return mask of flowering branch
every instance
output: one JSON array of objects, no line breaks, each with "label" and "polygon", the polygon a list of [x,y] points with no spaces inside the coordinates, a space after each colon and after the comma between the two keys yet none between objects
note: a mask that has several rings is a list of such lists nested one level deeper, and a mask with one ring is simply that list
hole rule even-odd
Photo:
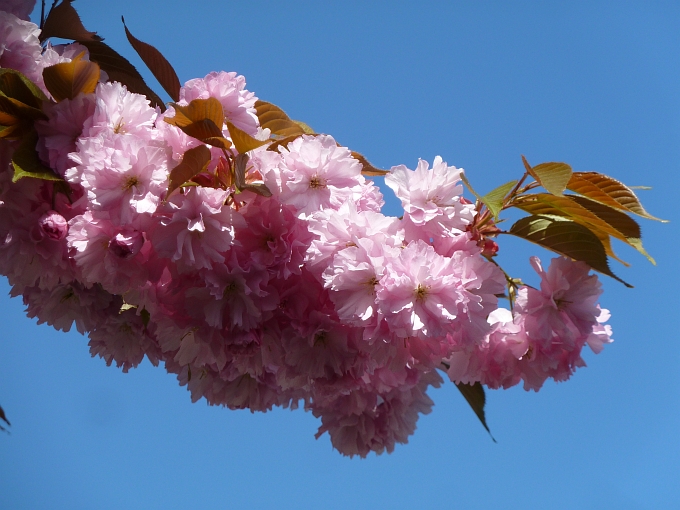
[{"label": "flowering branch", "polygon": [[[67,332],[73,327],[89,337],[90,353],[127,371],[146,358],[156,366],[161,361],[197,401],[254,411],[303,406],[322,421],[316,437],[328,432],[334,447],[347,456],[390,452],[414,432],[419,415],[432,410],[427,388],[443,383],[438,371],[443,366],[487,430],[484,388],[506,388],[522,383],[527,390],[539,390],[547,379],[567,380],[582,363],[581,351],[586,344],[596,353],[612,340],[608,311],[598,305],[602,285],[591,269],[618,279],[608,265],[612,237],[624,241],[649,258],[640,241],[640,228],[628,213],[652,219],[630,188],[610,177],[594,172],[575,172],[565,163],[524,164],[524,175],[481,196],[472,189],[464,173],[436,156],[432,164],[421,160],[413,171],[402,164],[385,171],[271,104],[257,99],[237,73],[214,72],[181,85],[171,65],[154,47],[138,39],[124,26],[127,38],[174,101],[165,106],[130,63],[83,26],[70,0],[55,2],[39,28],[27,20],[32,4],[19,2],[11,12],[0,11],[0,28],[10,36],[0,51],[0,272],[10,280],[13,296],[22,296],[29,316]],[[528,287],[502,270],[496,261],[499,233],[521,237],[559,254],[546,269],[535,256],[530,263],[542,280],[538,288]],[[404,207],[400,218],[382,215],[383,195],[367,176],[382,176]],[[498,227],[501,212],[513,207],[529,214],[504,231]],[[463,197],[462,180],[477,199],[475,205]],[[55,36],[75,42],[53,46],[47,40]],[[507,288],[510,310],[497,306]]]}]

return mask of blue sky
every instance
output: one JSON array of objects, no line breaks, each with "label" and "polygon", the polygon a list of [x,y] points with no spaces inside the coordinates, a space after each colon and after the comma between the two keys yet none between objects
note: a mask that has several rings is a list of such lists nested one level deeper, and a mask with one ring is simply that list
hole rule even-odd
[{"label": "blue sky", "polygon": [[[434,508],[663,509],[680,507],[680,348],[678,344],[678,214],[676,205],[680,156],[680,7],[676,2],[241,2],[109,1],[78,0],[75,4],[85,23],[142,70],[143,66],[126,40],[120,18],[123,14],[132,33],[160,49],[174,66],[182,82],[215,70],[237,71],[246,77],[249,90],[369,158],[376,166],[414,165],[437,155],[465,171],[480,192],[522,175],[521,153],[532,163],[563,160],[579,171],[600,171],[630,184],[654,187],[639,194],[650,212],[672,223],[642,222],[645,247],[657,260],[656,268],[627,246],[614,247],[631,268],[613,264],[614,272],[636,287],[630,290],[605,276],[601,304],[611,310],[615,342],[597,356],[587,353],[587,365],[565,384],[548,383],[538,394],[516,389],[488,392],[487,419],[497,443],[492,442],[451,383],[433,392],[434,412],[421,418],[414,436],[392,454],[351,460],[332,450],[328,436],[314,440],[318,420],[300,410],[252,414],[194,404],[172,376],[146,363],[127,375],[88,354],[87,339],[76,333],[62,334],[25,318],[20,300],[1,297],[0,402],[12,422],[11,435],[0,434],[0,502],[7,509],[210,508]],[[551,256],[523,242],[502,238],[500,262],[510,273],[530,279],[529,255]],[[399,214],[393,200],[385,212]],[[0,296],[10,290],[2,279]]]}]

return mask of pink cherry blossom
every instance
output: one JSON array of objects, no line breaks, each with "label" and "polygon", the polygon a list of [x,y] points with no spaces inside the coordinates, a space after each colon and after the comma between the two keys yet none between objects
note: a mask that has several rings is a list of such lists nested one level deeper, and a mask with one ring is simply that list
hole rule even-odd
[{"label": "pink cherry blossom", "polygon": [[245,78],[232,72],[212,72],[202,79],[197,78],[188,81],[180,91],[180,104],[185,105],[195,99],[206,99],[210,97],[218,99],[222,105],[226,119],[240,129],[253,136],[257,134],[259,125],[254,106],[257,99],[254,94],[245,89]]},{"label": "pink cherry blossom", "polygon": [[[20,72],[36,83],[42,84],[42,71],[37,64],[42,50],[39,39],[40,29],[34,24],[19,18],[11,13],[0,9],[0,67],[13,69]],[[18,6],[18,14],[22,14],[20,6]]]},{"label": "pink cherry blossom", "polygon": [[474,214],[474,205],[461,201],[462,189],[460,182],[460,177],[462,170],[447,166],[438,155],[434,160],[431,170],[427,162],[420,160],[414,172],[402,165],[392,168],[390,172],[385,178],[385,184],[390,187],[401,201],[408,220],[419,228],[424,229],[434,237],[445,232],[457,234],[462,233],[471,222]]},{"label": "pink cherry blossom", "polygon": [[298,214],[307,215],[320,209],[329,208],[337,209],[358,191],[365,180],[361,175],[361,165],[358,160],[354,159],[347,148],[338,147],[334,139],[327,135],[314,136],[303,135],[279,150],[283,156],[280,164],[281,178],[281,189],[280,200],[297,208]]},{"label": "pink cherry blossom", "polygon": [[211,269],[214,263],[223,263],[225,259],[224,255],[234,243],[235,227],[246,227],[245,222],[240,214],[225,204],[228,192],[221,190],[198,187],[189,189],[183,194],[175,193],[160,210],[157,216],[158,223],[151,233],[151,239],[155,249],[161,257],[169,258],[177,264],[180,271]]},{"label": "pink cherry blossom", "polygon": [[37,147],[38,152],[42,160],[63,177],[67,169],[75,165],[73,161],[69,159],[69,154],[76,151],[76,141],[82,134],[84,123],[93,115],[95,106],[95,97],[91,94],[80,94],[72,100],[65,99],[57,103],[46,103],[44,110],[48,117],[46,121],[39,120],[35,124],[36,130],[40,136]]},{"label": "pink cherry blossom", "polygon": [[152,129],[158,112],[150,106],[149,100],[144,96],[129,92],[125,86],[117,82],[111,83],[99,83],[95,91],[95,108],[93,114],[85,123],[82,136],[95,137],[101,134],[110,135],[132,135],[144,139],[150,139],[156,134]]},{"label": "pink cherry blossom", "polygon": [[167,187],[167,182],[171,161],[169,148],[160,142],[151,142],[134,137],[117,137],[112,140],[99,137],[80,139],[78,153],[71,158],[78,164],[66,172],[66,179],[81,184],[87,193],[87,198],[94,210],[106,211],[114,221],[124,224],[132,223],[136,218],[136,214],[151,213],[155,212]]},{"label": "pink cherry blossom", "polygon": [[29,21],[29,17],[35,6],[36,0],[2,0],[2,2],[0,5],[0,10],[11,13],[23,20]]}]

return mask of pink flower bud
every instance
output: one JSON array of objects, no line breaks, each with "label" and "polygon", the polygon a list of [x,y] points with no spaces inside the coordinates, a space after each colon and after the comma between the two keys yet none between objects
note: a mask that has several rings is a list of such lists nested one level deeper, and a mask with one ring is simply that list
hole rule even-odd
[{"label": "pink flower bud", "polygon": [[109,249],[113,254],[122,259],[132,259],[140,250],[144,243],[144,238],[140,232],[132,230],[127,232],[120,232],[109,241]]},{"label": "pink flower bud", "polygon": [[50,210],[39,219],[39,225],[44,235],[52,239],[57,240],[63,239],[68,234],[68,224],[64,217],[55,211]]},{"label": "pink flower bud", "polygon": [[491,257],[495,256],[498,252],[499,248],[498,244],[494,241],[490,239],[484,239],[480,246],[482,249],[482,255],[486,257]]}]

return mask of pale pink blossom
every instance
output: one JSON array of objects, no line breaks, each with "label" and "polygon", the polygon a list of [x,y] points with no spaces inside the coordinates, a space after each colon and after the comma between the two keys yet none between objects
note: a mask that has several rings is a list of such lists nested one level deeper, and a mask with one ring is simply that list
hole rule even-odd
[{"label": "pale pink blossom", "polygon": [[240,129],[253,136],[257,134],[259,125],[254,106],[257,99],[254,94],[245,89],[245,78],[232,72],[212,72],[203,79],[198,78],[190,80],[181,88],[179,104],[185,105],[195,99],[205,99],[212,97],[220,101],[222,105],[226,121],[230,122]]},{"label": "pale pink blossom", "polygon": [[238,225],[236,239],[240,245],[238,252],[241,256],[244,267],[258,267],[265,268],[272,274],[284,279],[294,274],[300,274],[307,250],[313,238],[307,227],[306,222],[297,218],[290,206],[285,206],[272,199],[264,199],[259,197],[248,204],[243,210],[244,225]]},{"label": "pale pink blossom", "polygon": [[80,139],[78,153],[71,156],[78,165],[66,171],[66,179],[81,184],[86,191],[88,200],[94,210],[105,211],[109,214],[112,220],[125,224],[133,223],[137,214],[150,214],[155,212],[167,188],[171,160],[169,147],[157,142],[151,142],[135,137],[116,137],[112,139],[99,137]]},{"label": "pale pink blossom", "polygon": [[584,263],[562,257],[552,259],[548,272],[544,271],[538,258],[532,256],[531,261],[532,266],[541,277],[540,290],[524,287],[519,291],[516,303],[517,312],[525,316],[525,325],[528,337],[546,348],[561,346],[571,350],[579,337],[590,334],[601,313],[596,301],[602,292],[600,283],[596,275],[589,275],[590,268]]},{"label": "pale pink blossom", "polygon": [[280,200],[285,204],[293,205],[300,215],[308,215],[320,209],[329,208],[337,209],[356,192],[360,192],[361,186],[365,180],[361,173],[361,164],[351,156],[350,151],[344,147],[338,147],[334,139],[327,135],[314,136],[304,135],[289,143],[286,148],[281,147],[282,160],[280,164],[281,180]]},{"label": "pale pink blossom", "polygon": [[586,339],[586,342],[591,349],[595,354],[599,354],[603,349],[605,344],[613,342],[612,336],[612,329],[610,325],[603,324],[610,319],[611,315],[608,309],[601,309],[601,312],[597,319],[598,324],[594,325],[592,332]]},{"label": "pale pink blossom", "polygon": [[395,218],[371,211],[358,211],[354,203],[349,200],[337,210],[330,209],[318,211],[307,218],[309,225],[308,229],[318,237],[311,244],[307,254],[307,262],[310,267],[319,268],[320,273],[329,264],[333,256],[337,251],[356,244],[360,238],[370,238],[376,243],[392,247],[401,247],[404,239],[399,220]]},{"label": "pale pink blossom", "polygon": [[36,0],[2,0],[0,3],[0,11],[10,12],[19,18],[28,21],[29,17],[35,6]]},{"label": "pale pink blossom", "polygon": [[467,347],[453,353],[451,357],[446,360],[448,367],[447,372],[451,380],[457,383],[471,384],[479,381],[491,389],[508,388],[517,384],[521,381],[522,375],[520,361],[529,349],[529,342],[525,335],[521,315],[514,318],[511,312],[506,309],[500,308],[489,314],[488,321],[492,328],[484,340],[477,345]]},{"label": "pale pink blossom", "polygon": [[76,141],[81,136],[84,124],[94,113],[95,102],[92,94],[80,94],[72,100],[65,99],[57,103],[45,103],[44,111],[49,120],[39,120],[34,123],[39,136],[38,144],[36,148],[42,160],[46,163],[60,175],[64,176],[67,169],[76,164],[68,158],[70,154],[76,151]]},{"label": "pale pink blossom", "polygon": [[158,365],[160,351],[154,339],[145,326],[142,318],[136,314],[134,310],[127,310],[122,312],[110,314],[104,322],[100,324],[89,334],[90,340],[89,344],[91,355],[103,358],[109,366],[115,361],[117,367],[121,368],[123,372],[128,372],[130,368],[134,368],[139,365],[146,356],[153,365]]},{"label": "pale pink blossom", "polygon": [[459,305],[468,300],[459,277],[455,273],[451,259],[438,255],[431,246],[419,241],[410,244],[385,266],[384,274],[377,292],[380,309],[393,331],[402,338],[413,336],[434,337],[446,334],[460,315]]},{"label": "pale pink blossom", "polygon": [[151,240],[159,255],[170,259],[177,264],[180,271],[186,271],[212,268],[214,263],[223,263],[225,259],[224,255],[234,243],[235,229],[246,225],[241,215],[225,203],[228,193],[222,190],[196,187],[188,189],[184,194],[174,193],[156,216],[158,223],[151,233]]},{"label": "pale pink blossom", "polygon": [[60,214],[55,211],[51,210],[43,214],[38,221],[43,234],[52,239],[57,240],[65,238],[68,232],[68,224],[65,218]]},{"label": "pale pink blossom", "polygon": [[111,294],[105,291],[98,285],[94,285],[88,288],[76,281],[60,284],[53,288],[43,289],[36,287],[27,288],[23,293],[24,304],[27,306],[26,313],[29,318],[37,317],[37,324],[47,323],[56,329],[69,332],[74,322],[79,333],[84,334],[104,323],[109,315],[118,313],[121,304]]},{"label": "pale pink blossom", "polygon": [[462,233],[472,221],[474,214],[474,205],[460,201],[463,189],[460,183],[461,170],[454,167],[449,167],[438,155],[434,160],[431,170],[427,161],[420,160],[415,171],[410,170],[402,165],[392,168],[390,172],[385,178],[385,184],[390,187],[401,201],[405,213],[405,219],[412,223],[428,237],[434,237],[445,233],[449,235]]},{"label": "pale pink blossom", "polygon": [[337,252],[332,263],[323,274],[326,288],[330,289],[330,296],[335,304],[338,315],[342,320],[359,325],[377,317],[378,305],[376,298],[376,290],[383,275],[385,266],[390,260],[399,256],[399,249],[382,244],[370,238],[360,238],[352,245]]},{"label": "pale pink blossom", "polygon": [[67,239],[69,247],[74,250],[73,259],[79,270],[82,280],[90,284],[100,283],[104,289],[114,294],[124,294],[131,288],[144,283],[148,277],[148,270],[145,266],[149,256],[149,249],[145,243],[141,233],[129,227],[120,227],[103,217],[95,216],[88,210],[85,214],[73,218],[69,223],[69,233]]},{"label": "pale pink blossom", "polygon": [[0,68],[10,68],[20,72],[36,83],[42,83],[42,70],[37,65],[42,50],[39,40],[40,29],[34,24],[19,18],[11,13],[0,10]]},{"label": "pale pink blossom", "polygon": [[117,82],[98,83],[95,93],[95,107],[93,115],[84,123],[83,136],[94,137],[103,134],[108,136],[115,135],[133,135],[140,138],[149,140],[155,137],[155,132],[153,128],[158,111],[151,107],[149,101],[145,96],[129,92],[125,86]]},{"label": "pale pink blossom", "polygon": [[313,408],[314,415],[321,417],[322,424],[316,435],[317,439],[325,432],[329,433],[333,446],[344,455],[365,457],[372,451],[379,455],[385,451],[391,453],[397,443],[408,443],[408,438],[415,430],[419,414],[429,414],[433,403],[426,393],[427,386],[439,387],[441,380],[436,372],[423,373],[416,384],[401,387],[384,394],[369,394],[363,411],[359,413],[349,413],[342,407],[327,410]]}]

